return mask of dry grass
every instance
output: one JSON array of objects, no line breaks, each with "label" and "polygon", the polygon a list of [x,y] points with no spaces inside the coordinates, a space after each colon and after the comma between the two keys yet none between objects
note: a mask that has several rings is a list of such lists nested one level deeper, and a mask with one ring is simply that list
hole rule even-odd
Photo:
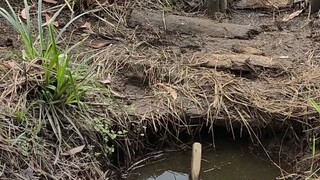
[{"label": "dry grass", "polygon": [[[318,83],[320,79],[319,67],[300,67],[285,73],[281,76],[276,78],[264,75],[254,80],[241,77],[236,77],[226,71],[218,71],[217,70],[194,66],[197,62],[188,55],[177,57],[172,53],[168,53],[165,48],[145,48],[129,52],[132,54],[130,58],[126,58],[125,70],[120,70],[120,74],[129,76],[133,75],[141,78],[141,84],[144,80],[148,85],[147,95],[145,88],[140,86],[140,92],[136,92],[128,90],[123,92],[129,97],[133,97],[132,105],[136,110],[134,115],[139,118],[136,124],[141,124],[149,128],[155,133],[168,132],[158,136],[164,137],[162,141],[169,143],[180,141],[174,138],[184,131],[194,135],[204,126],[209,127],[212,131],[214,126],[225,126],[233,132],[233,128],[243,128],[250,132],[253,139],[260,138],[253,132],[254,127],[277,126],[291,127],[298,122],[303,128],[303,132],[304,136],[300,137],[299,143],[307,143],[303,140],[312,134],[317,137],[319,133],[318,126],[319,128],[318,113],[310,106],[309,97],[319,101]],[[130,152],[127,148],[126,155],[131,161],[136,154],[136,150],[141,148],[144,140],[135,138],[138,135],[134,133],[129,133],[126,147],[132,147]],[[311,162],[307,165],[299,161],[297,167],[305,167],[307,171]],[[318,160],[315,160],[313,166],[318,168]],[[309,148],[305,149],[308,157]],[[139,132],[144,133],[143,128]],[[202,118],[202,122],[197,120]],[[159,82],[163,85],[158,86]]]},{"label": "dry grass", "polygon": [[[41,105],[38,92],[43,82],[44,74],[42,67],[36,61],[30,62],[20,62],[13,59],[9,61],[2,60],[0,67],[2,76],[0,89],[1,121],[1,152],[2,178],[22,179],[27,178],[35,179],[39,178],[64,179],[77,179],[80,177],[90,177],[97,179],[106,177],[110,175],[108,171],[102,171],[100,163],[95,155],[97,148],[101,152],[108,154],[103,149],[103,141],[99,141],[95,131],[89,121],[94,113],[96,118],[101,118],[106,117],[95,113],[95,109],[91,108],[90,112],[86,111],[81,111],[76,107],[67,107],[61,106],[56,108],[57,112],[55,111],[60,118],[63,132],[62,143],[58,142],[47,120],[48,116],[42,116],[43,107],[45,104]],[[73,148],[80,146],[85,143],[86,145],[85,150],[77,155],[66,156],[60,154]],[[82,133],[86,140],[80,138],[65,118],[71,118]],[[102,158],[108,161],[107,157],[103,155]],[[92,95],[86,96],[90,100]],[[101,91],[101,95],[106,94]]]}]

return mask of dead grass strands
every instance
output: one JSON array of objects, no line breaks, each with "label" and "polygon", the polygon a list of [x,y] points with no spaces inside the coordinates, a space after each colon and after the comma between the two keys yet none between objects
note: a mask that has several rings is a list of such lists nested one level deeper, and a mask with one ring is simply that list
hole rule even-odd
[{"label": "dead grass strands", "polygon": [[[311,108],[307,98],[312,97],[319,100],[317,83],[320,79],[319,69],[316,67],[301,69],[292,73],[287,73],[277,78],[267,76],[263,76],[253,82],[250,78],[236,77],[226,71],[217,71],[212,69],[197,67],[189,67],[190,61],[186,61],[185,57],[176,58],[169,53],[164,55],[160,49],[156,50],[152,47],[138,50],[128,58],[124,65],[132,73],[137,77],[144,77],[144,79],[152,90],[147,95],[154,95],[149,98],[136,99],[133,103],[137,117],[143,117],[138,122],[158,133],[165,131],[166,133],[160,135],[166,143],[179,142],[179,140],[172,140],[181,132],[195,133],[200,131],[194,129],[195,124],[200,130],[202,126],[210,127],[213,132],[214,125],[228,126],[233,133],[233,128],[238,127],[243,127],[251,134],[254,141],[258,137],[252,127],[263,127],[276,122],[287,124],[298,122],[307,129],[311,130],[310,127],[319,127],[317,112]],[[177,93],[177,98],[173,98],[171,94],[164,89],[153,85],[160,82],[163,84],[169,83]],[[125,153],[131,158],[137,155],[132,150]],[[149,50],[154,52],[152,57],[146,56]],[[176,59],[174,64],[163,59]],[[128,141],[128,147],[133,147],[132,142]],[[314,129],[312,131],[318,135],[319,131]],[[129,133],[127,137],[134,136],[134,134]],[[133,92],[128,95],[135,96]],[[318,160],[313,163],[318,165]],[[199,121],[195,119],[203,119],[203,121]],[[138,143],[135,145],[139,146],[142,144]],[[119,69],[121,73],[124,69]]]}]

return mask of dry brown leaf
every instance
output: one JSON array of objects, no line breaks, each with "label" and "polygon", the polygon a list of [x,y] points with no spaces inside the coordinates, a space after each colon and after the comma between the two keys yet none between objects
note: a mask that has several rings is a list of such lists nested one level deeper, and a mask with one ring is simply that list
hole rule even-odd
[{"label": "dry brown leaf", "polygon": [[176,100],[178,95],[177,94],[176,90],[174,90],[174,89],[170,87],[165,85],[166,84],[161,83],[157,83],[156,86],[162,87],[168,91],[171,96],[172,96],[174,100]]},{"label": "dry brown leaf", "polygon": [[285,22],[286,22],[300,15],[303,11],[303,9],[296,11],[284,17],[282,21]]},{"label": "dry brown leaf", "polygon": [[82,26],[79,27],[83,28],[87,28],[87,29],[91,28],[91,24],[89,22],[85,22]]},{"label": "dry brown leaf", "polygon": [[91,26],[92,25],[88,22],[86,22],[81,26],[79,27],[85,29],[86,32],[90,34],[95,34],[92,29]]},{"label": "dry brown leaf", "polygon": [[14,61],[11,61],[7,62],[8,67],[11,69],[13,69],[17,67],[17,65]]},{"label": "dry brown leaf", "polygon": [[46,23],[50,21],[51,17],[47,14],[45,14],[45,19]]},{"label": "dry brown leaf", "polygon": [[[50,21],[52,17],[47,14],[45,14],[45,20],[46,22],[41,26],[47,26]],[[59,27],[59,23],[57,21],[53,21],[52,23],[55,27]]]},{"label": "dry brown leaf", "polygon": [[27,19],[26,16],[26,8],[24,8],[21,12],[21,16],[23,19]]},{"label": "dry brown leaf", "polygon": [[[21,13],[21,17],[26,20],[27,19],[26,14],[26,10],[28,9],[25,8],[23,9],[22,9]],[[32,11],[34,12],[35,10],[35,6],[28,6],[29,8],[29,12]]]},{"label": "dry brown leaf", "polygon": [[84,149],[85,145],[81,145],[83,146],[79,146],[71,149],[66,152],[65,152],[60,155],[67,156],[73,155],[80,152]]},{"label": "dry brown leaf", "polygon": [[43,0],[43,2],[54,4],[57,4],[58,2],[59,1],[51,0]]},{"label": "dry brown leaf", "polygon": [[8,61],[4,62],[1,62],[0,64],[0,68],[4,70],[6,69],[6,70],[10,69],[14,69],[19,67],[18,66],[14,61]]},{"label": "dry brown leaf", "polygon": [[94,48],[98,49],[110,44],[110,42],[101,41],[97,40],[92,40],[91,42],[90,40],[89,46]]}]

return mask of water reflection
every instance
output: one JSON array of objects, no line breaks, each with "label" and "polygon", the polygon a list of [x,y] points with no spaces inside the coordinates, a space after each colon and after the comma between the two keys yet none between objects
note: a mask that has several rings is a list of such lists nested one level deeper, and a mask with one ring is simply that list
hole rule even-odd
[{"label": "water reflection", "polygon": [[189,177],[188,174],[175,172],[173,171],[169,170],[164,172],[160,175],[158,176],[155,175],[151,177],[149,177],[145,180],[188,180]]}]

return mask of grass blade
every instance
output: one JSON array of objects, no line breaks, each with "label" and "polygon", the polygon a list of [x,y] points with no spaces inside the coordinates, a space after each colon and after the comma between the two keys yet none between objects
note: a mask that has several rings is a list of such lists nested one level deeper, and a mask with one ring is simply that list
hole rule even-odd
[{"label": "grass blade", "polygon": [[312,99],[310,99],[310,101],[312,105],[319,114],[320,112],[320,106]]},{"label": "grass blade", "polygon": [[38,13],[37,18],[38,28],[39,44],[39,49],[40,47],[39,52],[40,56],[43,57],[44,55],[43,48],[44,50],[43,46],[44,42],[43,37],[43,29],[42,25],[43,27],[42,14],[42,0],[39,0],[38,3]]}]

